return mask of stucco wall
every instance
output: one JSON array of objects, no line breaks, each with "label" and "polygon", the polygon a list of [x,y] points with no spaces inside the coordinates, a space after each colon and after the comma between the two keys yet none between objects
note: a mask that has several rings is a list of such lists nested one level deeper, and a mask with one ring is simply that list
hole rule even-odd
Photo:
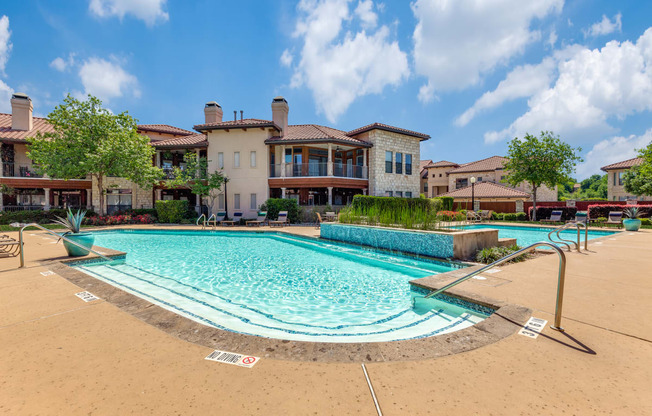
[{"label": "stucco wall", "polygon": [[[501,182],[501,178],[507,175],[506,171],[500,170],[496,170],[494,171],[487,171],[467,173],[451,173],[448,178],[449,191],[452,191],[456,189],[456,181],[459,177],[460,179],[474,177],[479,178],[481,177],[483,182],[495,182],[502,185],[512,187],[506,183]],[[537,201],[541,202],[552,201],[558,201],[558,194],[557,187],[551,188],[544,185],[539,188],[537,192]],[[531,188],[527,183],[523,183],[517,187],[513,187],[513,188],[524,192],[531,193]]]},{"label": "stucco wall", "polygon": [[[420,173],[419,169],[420,153],[420,141],[418,138],[380,130],[372,130],[363,136],[374,145],[369,151],[369,195],[383,196],[387,191],[391,191],[395,194],[398,190],[405,195],[405,192],[412,192],[412,197],[418,197],[421,192],[420,185]],[[392,171],[395,172],[395,152],[403,153],[403,174],[389,173],[385,173],[385,151],[393,151],[393,167]],[[405,175],[405,154],[412,154],[412,175]]]}]

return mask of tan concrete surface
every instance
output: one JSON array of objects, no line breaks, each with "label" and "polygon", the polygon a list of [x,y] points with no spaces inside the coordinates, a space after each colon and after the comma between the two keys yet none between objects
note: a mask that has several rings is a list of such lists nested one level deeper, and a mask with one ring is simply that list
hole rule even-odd
[{"label": "tan concrete surface", "polygon": [[[264,359],[251,370],[205,360],[211,349],[183,341],[154,328],[103,300],[85,303],[73,295],[80,289],[58,275],[43,276],[39,273],[49,268],[39,263],[64,254],[63,248],[45,237],[26,235],[27,268],[18,270],[18,258],[0,259],[0,414],[20,415],[135,414],[232,415],[375,414],[374,404],[359,364],[294,362]],[[569,254],[563,325],[567,331],[565,335],[546,328],[535,341],[517,334],[476,350],[431,360],[366,364],[384,415],[454,414],[459,415],[542,415],[575,414],[652,415],[652,329],[650,325],[652,292],[652,232],[645,230],[600,240],[603,244],[590,244],[591,254]],[[499,273],[486,275],[487,281],[473,280],[460,285],[464,290],[533,308],[533,316],[553,320],[557,259],[552,255],[501,268]],[[318,231],[311,227],[287,227],[291,231],[313,236]]]}]

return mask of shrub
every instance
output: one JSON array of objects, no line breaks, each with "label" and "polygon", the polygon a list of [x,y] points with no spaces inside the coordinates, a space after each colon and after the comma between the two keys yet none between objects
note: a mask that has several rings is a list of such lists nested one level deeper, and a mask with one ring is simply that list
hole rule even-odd
[{"label": "shrub", "polygon": [[[597,204],[593,205],[588,205],[588,215],[590,219],[601,217],[608,217],[610,212],[614,211],[619,212],[623,212],[627,206],[623,205],[601,204]],[[640,215],[643,217],[650,217],[652,214],[652,206],[646,205],[638,205]]]},{"label": "shrub", "polygon": [[363,212],[371,208],[376,208],[383,210],[398,211],[405,208],[412,209],[419,208],[425,210],[430,210],[434,203],[434,202],[428,199],[416,198],[384,197],[361,195],[355,195],[352,202],[352,207],[363,211]]},{"label": "shrub", "polygon": [[[562,215],[561,220],[563,222],[573,220],[578,210],[576,207],[537,207],[536,217],[538,220],[551,218],[552,211],[562,211]],[[528,213],[529,218],[532,219],[532,207],[530,207]]]},{"label": "shrub", "polygon": [[[0,224],[5,225],[15,222],[26,223],[33,223],[35,222],[40,224],[51,223],[56,220],[56,216],[63,217],[67,216],[67,210],[63,209],[52,209],[48,211],[41,210],[23,211],[4,211],[0,213]],[[86,211],[86,217],[96,215],[93,211]]]},{"label": "shrub", "polygon": [[[519,250],[520,246],[515,245],[508,247],[493,247],[485,248],[479,251],[476,255],[476,261],[480,263],[489,264],[494,262],[502,258]],[[520,262],[526,260],[529,256],[529,254],[523,254],[509,261],[512,262]]]},{"label": "shrub", "polygon": [[440,210],[449,211],[453,211],[453,205],[454,199],[455,198],[451,197],[441,196],[443,197],[436,197],[431,199],[436,200],[437,200],[441,201],[442,205],[440,209]]},{"label": "shrub", "polygon": [[156,201],[155,205],[159,222],[164,223],[178,223],[184,218],[184,214],[188,211],[188,201],[178,200],[159,200],[161,201]]},{"label": "shrub", "polygon": [[641,221],[641,225],[645,225],[648,226],[652,225],[652,220],[649,218],[642,218]]},{"label": "shrub", "polygon": [[94,226],[116,225],[131,224],[151,224],[155,222],[155,217],[148,214],[143,215],[137,215],[133,216],[129,215],[121,215],[101,216],[95,215],[91,217],[86,217],[84,220],[84,224]]},{"label": "shrub", "polygon": [[294,199],[270,198],[260,207],[260,211],[267,211],[268,218],[273,219],[277,219],[279,211],[288,211],[288,221],[291,223],[296,223],[299,221],[300,209],[296,200]]},{"label": "shrub", "polygon": [[462,221],[466,219],[466,215],[460,212],[452,211],[440,211],[437,215],[438,219],[442,221]]}]

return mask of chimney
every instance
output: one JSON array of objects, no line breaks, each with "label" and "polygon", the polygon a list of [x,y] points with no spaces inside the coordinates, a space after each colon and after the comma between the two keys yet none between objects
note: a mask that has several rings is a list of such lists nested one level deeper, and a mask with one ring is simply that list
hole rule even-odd
[{"label": "chimney", "polygon": [[223,112],[221,107],[216,101],[206,102],[204,111],[205,115],[205,124],[214,123],[218,123],[222,122]]},{"label": "chimney", "polygon": [[272,109],[273,121],[281,130],[281,137],[285,134],[287,127],[288,123],[288,119],[289,107],[287,101],[283,97],[279,96],[274,98],[271,105]]},{"label": "chimney", "polygon": [[33,129],[33,107],[30,97],[23,93],[14,93],[11,98],[12,114],[12,130],[19,130],[28,131]]},{"label": "chimney", "polygon": [[243,110],[240,110],[240,113],[241,119],[239,120],[243,121]]},{"label": "chimney", "polygon": [[238,121],[237,120],[237,110],[234,110],[234,122]]}]

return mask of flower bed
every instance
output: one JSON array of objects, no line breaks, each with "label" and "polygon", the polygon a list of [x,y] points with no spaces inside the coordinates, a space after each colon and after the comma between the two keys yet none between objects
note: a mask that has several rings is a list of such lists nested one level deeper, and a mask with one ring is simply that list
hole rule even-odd
[{"label": "flower bed", "polygon": [[[623,212],[624,209],[630,207],[625,205],[601,204],[594,205],[590,205],[588,208],[588,214],[590,219],[595,219],[601,217],[608,217],[610,212],[614,211],[617,212]],[[635,206],[640,209],[639,210],[641,217],[650,217],[652,214],[652,206],[648,205],[639,205]]]},{"label": "flower bed", "polygon": [[85,225],[98,226],[113,225],[136,224],[152,224],[157,220],[152,215],[146,214],[144,215],[137,215],[133,216],[129,215],[103,216],[97,216],[89,217],[85,218],[84,223]]}]

